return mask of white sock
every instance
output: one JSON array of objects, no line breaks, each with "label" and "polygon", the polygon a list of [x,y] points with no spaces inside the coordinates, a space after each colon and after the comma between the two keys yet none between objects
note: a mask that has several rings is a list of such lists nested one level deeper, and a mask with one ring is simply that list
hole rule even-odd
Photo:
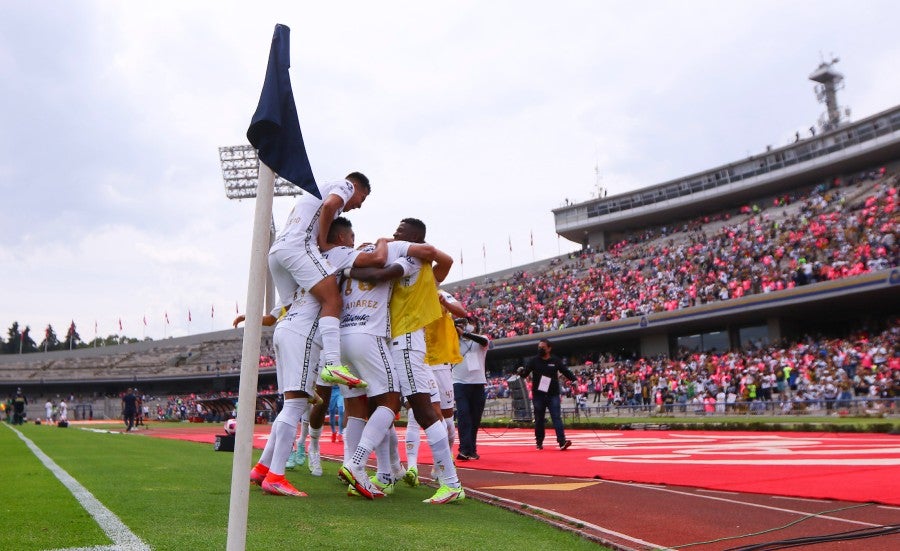
[{"label": "white sock", "polygon": [[390,445],[390,437],[386,437],[375,447],[376,463],[376,472],[382,482],[386,482],[385,478],[390,479],[393,471],[391,464],[389,447]]},{"label": "white sock", "polygon": [[390,408],[383,406],[379,406],[372,414],[363,429],[359,443],[351,459],[351,466],[356,469],[364,469],[368,458],[377,445],[384,441],[389,427],[394,419],[394,413]]},{"label": "white sock", "polygon": [[405,472],[400,460],[399,445],[399,439],[394,425],[392,424],[388,432],[388,438],[384,439],[388,442],[389,459],[391,466],[392,473],[396,474]]},{"label": "white sock", "polygon": [[442,421],[438,421],[425,430],[434,460],[434,465],[440,480],[445,485],[456,488],[461,487],[452,458],[452,453],[449,446],[447,436],[446,427]]},{"label": "white sock", "polygon": [[347,425],[345,429],[344,440],[344,465],[350,465],[352,459],[352,455],[358,446],[366,422],[360,418],[351,416],[347,418]]},{"label": "white sock", "polygon": [[297,430],[297,425],[308,406],[308,401],[304,398],[285,399],[283,408],[274,421],[270,437],[275,435],[275,443],[273,444],[270,472],[276,475],[284,475],[286,463],[291,451],[294,436]]},{"label": "white sock", "polygon": [[443,419],[447,429],[449,445],[452,453],[452,448],[455,444],[456,432],[454,421],[452,417]]},{"label": "white sock", "polygon": [[340,335],[339,322],[338,318],[329,316],[319,318],[319,328],[322,340],[322,350],[321,355],[325,364],[337,365],[341,364],[340,355]]},{"label": "white sock", "polygon": [[302,419],[301,425],[300,436],[296,440],[296,450],[305,452],[305,445],[309,430],[309,425],[308,416],[303,416],[307,418]]},{"label": "white sock", "polygon": [[414,416],[412,409],[409,409],[407,413],[408,419],[405,440],[407,460],[407,468],[417,468],[417,461],[420,442],[420,427]]},{"label": "white sock", "polygon": [[320,450],[319,446],[322,427],[317,428],[313,428],[309,427],[309,436],[310,440],[309,449],[309,453],[314,453],[318,454]]}]

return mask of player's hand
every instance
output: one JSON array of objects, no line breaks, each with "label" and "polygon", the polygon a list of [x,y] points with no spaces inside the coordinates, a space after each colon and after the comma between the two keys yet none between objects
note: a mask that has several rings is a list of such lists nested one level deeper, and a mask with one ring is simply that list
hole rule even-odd
[{"label": "player's hand", "polygon": [[233,323],[233,327],[237,328],[237,326],[242,322],[246,320],[245,315],[241,314],[234,319]]}]

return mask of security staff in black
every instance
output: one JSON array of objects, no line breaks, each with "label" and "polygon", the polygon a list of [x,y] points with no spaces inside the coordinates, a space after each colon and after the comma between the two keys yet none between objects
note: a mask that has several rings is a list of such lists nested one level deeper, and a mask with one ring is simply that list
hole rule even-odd
[{"label": "security staff in black", "polygon": [[538,450],[543,449],[543,443],[545,435],[545,413],[548,408],[560,450],[564,450],[570,447],[572,442],[566,439],[561,414],[561,406],[559,380],[560,373],[571,381],[575,381],[576,377],[562,362],[560,358],[551,354],[552,346],[548,339],[541,339],[538,344],[538,355],[529,360],[524,367],[519,367],[518,374],[523,377],[532,376],[532,397],[535,421],[535,430],[536,446]]}]

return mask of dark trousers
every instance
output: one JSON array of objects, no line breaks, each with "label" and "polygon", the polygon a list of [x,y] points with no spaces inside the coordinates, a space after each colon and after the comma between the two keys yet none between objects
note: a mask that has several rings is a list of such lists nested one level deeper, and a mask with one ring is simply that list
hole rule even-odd
[{"label": "dark trousers", "polygon": [[479,429],[486,401],[485,394],[485,386],[481,384],[472,384],[454,383],[453,388],[456,405],[457,425],[459,444],[459,453],[469,456],[477,453],[477,433]]},{"label": "dark trousers", "polygon": [[556,433],[557,442],[560,446],[566,441],[561,414],[561,400],[559,395],[552,396],[542,393],[533,393],[533,403],[535,422],[535,436],[537,445],[542,445],[545,437],[545,413],[549,409],[551,420]]},{"label": "dark trousers", "polygon": [[125,410],[124,413],[124,419],[127,430],[131,430],[134,426],[135,418],[135,411]]}]

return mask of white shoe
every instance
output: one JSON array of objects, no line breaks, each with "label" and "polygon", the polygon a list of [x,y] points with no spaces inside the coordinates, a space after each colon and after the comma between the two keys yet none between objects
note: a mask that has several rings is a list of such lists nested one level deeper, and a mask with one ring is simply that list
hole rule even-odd
[{"label": "white shoe", "polygon": [[308,454],[308,466],[310,473],[314,476],[322,476],[323,473],[321,465],[321,460],[320,453],[317,451],[310,450]]}]

